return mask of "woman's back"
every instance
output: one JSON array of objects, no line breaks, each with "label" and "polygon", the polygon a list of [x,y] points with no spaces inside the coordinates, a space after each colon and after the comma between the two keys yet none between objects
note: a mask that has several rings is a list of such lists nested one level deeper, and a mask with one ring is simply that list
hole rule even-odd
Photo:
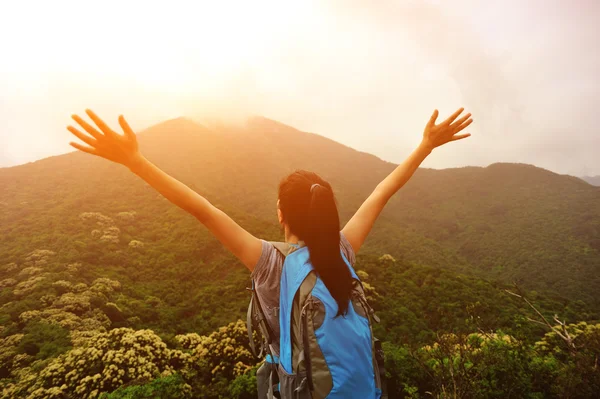
[{"label": "woman's back", "polygon": [[[305,242],[308,249],[300,251],[307,255],[310,262],[310,273],[318,278],[315,287],[321,282],[319,295],[328,295],[329,311],[337,313],[330,318],[342,324],[345,316],[354,317],[354,307],[349,303],[355,293],[356,279],[351,268],[354,262],[354,253],[359,251],[388,200],[408,181],[422,162],[435,148],[450,142],[466,138],[470,134],[457,134],[473,122],[469,114],[458,118],[463,111],[462,107],[442,123],[436,123],[439,111],[435,110],[424,131],[422,141],[409,157],[382,181],[378,185],[343,228],[340,235],[340,222],[334,194],[330,184],[314,173],[303,171],[294,172],[283,180],[279,188],[277,207],[278,218],[288,243]],[[93,120],[95,127],[76,115],[72,118],[86,133],[72,126],[67,129],[86,145],[72,142],[72,146],[81,151],[124,165],[175,204],[195,217],[254,274],[256,298],[262,303],[267,324],[277,336],[281,336],[279,310],[281,277],[285,262],[283,254],[279,254],[274,247],[251,234],[201,195],[166,173],[146,159],[140,152],[136,135],[122,115],[118,119],[124,134],[119,134],[113,130],[91,110],[86,110],[87,115]],[[279,353],[277,338],[272,341],[273,351]],[[342,338],[343,332],[335,329],[333,335]],[[352,381],[346,381],[347,385],[352,388]],[[351,392],[349,398],[357,396]]]},{"label": "woman's back", "polygon": [[[262,308],[264,314],[270,327],[279,339],[279,300],[281,275],[285,258],[284,253],[275,247],[272,242],[263,241],[262,254],[251,275],[254,282],[254,287]],[[355,254],[350,244],[344,235],[340,232],[340,246],[341,252],[351,265],[354,266],[355,260]],[[279,356],[279,341],[278,339],[273,343],[275,351],[274,355]]]}]

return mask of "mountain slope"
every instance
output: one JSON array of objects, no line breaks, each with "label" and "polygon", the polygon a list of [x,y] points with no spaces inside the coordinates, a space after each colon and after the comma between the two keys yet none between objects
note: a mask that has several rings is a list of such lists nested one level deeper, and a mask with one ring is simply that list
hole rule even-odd
[{"label": "mountain slope", "polygon": [[[419,169],[413,178],[390,202],[365,246],[366,253],[389,253],[400,259],[432,266],[467,271],[479,276],[518,283],[529,289],[548,290],[571,299],[580,299],[598,306],[595,294],[600,288],[600,189],[573,177],[560,175],[526,164],[494,164],[485,168],[473,167],[439,170]],[[121,226],[121,242],[108,254],[101,245],[93,252],[97,262],[126,262],[127,241],[140,239],[148,244],[146,262],[168,265],[155,259],[168,257],[192,263],[232,262],[219,245],[195,220],[169,204],[124,168],[83,154],[73,153],[15,167],[0,169],[0,252],[7,263],[36,248],[49,248],[76,257],[91,251],[80,243],[90,234],[90,228],[83,228],[79,215],[84,212],[100,212],[114,218],[117,213],[136,210],[137,216],[131,227]],[[274,215],[278,181],[288,173],[299,168],[313,170],[331,182],[337,194],[342,219],[346,221],[376,185],[395,165],[314,134],[306,133],[264,118],[253,118],[246,126],[209,129],[186,119],[171,120],[155,126],[140,134],[140,145],[145,155],[157,165],[200,192],[254,233],[268,239],[280,239]],[[228,273],[245,273],[239,268],[210,268],[210,272],[198,267],[197,275],[226,281]],[[168,244],[173,253],[165,254],[157,250]],[[207,259],[206,247],[215,248]]]}]

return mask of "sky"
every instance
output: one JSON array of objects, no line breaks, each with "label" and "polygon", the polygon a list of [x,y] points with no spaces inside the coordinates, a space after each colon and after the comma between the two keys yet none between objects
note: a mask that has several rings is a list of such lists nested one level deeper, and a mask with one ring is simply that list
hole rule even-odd
[{"label": "sky", "polygon": [[422,166],[434,168],[487,165],[497,162],[523,162],[570,175],[600,175],[600,131],[596,124],[600,100],[600,2],[595,0],[417,1],[387,0],[219,1],[21,1],[0,0],[0,167],[12,166],[71,151],[66,125],[71,124],[70,115],[90,108],[115,126],[117,115],[124,114],[136,131],[173,117],[187,116],[201,121],[214,118],[237,123],[252,115],[266,116],[305,131],[317,133],[392,162],[401,162],[419,143],[425,123],[436,107],[443,118],[462,106],[473,114],[474,122],[467,130],[473,137],[436,149]]}]

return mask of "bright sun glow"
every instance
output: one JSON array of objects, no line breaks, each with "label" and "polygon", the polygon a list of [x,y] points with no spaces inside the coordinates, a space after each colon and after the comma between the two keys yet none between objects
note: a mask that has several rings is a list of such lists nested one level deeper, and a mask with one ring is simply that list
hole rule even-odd
[{"label": "bright sun glow", "polygon": [[[417,0],[0,0],[0,168],[71,150],[65,128],[71,114],[91,108],[111,122],[124,113],[136,129],[143,129],[162,121],[184,115],[203,122],[208,119],[242,122],[250,115],[262,115],[306,131],[314,132],[398,163],[418,141],[423,122],[435,107],[444,115],[463,105],[477,116],[472,132],[478,138],[430,159],[425,166],[486,165],[497,160],[528,162],[536,152],[536,165],[574,174],[598,174],[594,100],[598,98],[600,59],[596,50],[598,6],[569,7],[565,2],[521,1],[492,2]],[[540,141],[547,149],[540,151]]]},{"label": "bright sun glow", "polygon": [[135,1],[71,2],[66,1],[38,2],[11,2],[5,6],[0,21],[0,36],[4,38],[19,36],[19,40],[5,40],[2,44],[4,55],[10,57],[11,62],[0,67],[0,72],[8,72],[16,76],[15,84],[36,85],[41,82],[17,82],[19,76],[35,70],[43,83],[43,74],[61,74],[76,82],[78,75],[94,75],[100,80],[107,78],[129,81],[163,91],[185,92],[200,88],[209,89],[214,82],[234,77],[262,60],[267,45],[272,48],[275,42],[285,46],[285,37],[273,37],[272,32],[293,31],[311,9],[308,2],[262,1],[173,1],[165,2]]}]

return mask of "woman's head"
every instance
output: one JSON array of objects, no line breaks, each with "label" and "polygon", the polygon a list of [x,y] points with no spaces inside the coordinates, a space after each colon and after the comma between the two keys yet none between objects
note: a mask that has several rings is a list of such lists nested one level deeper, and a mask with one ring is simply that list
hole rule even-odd
[{"label": "woman's head", "polygon": [[290,233],[296,236],[305,243],[309,251],[312,265],[338,304],[338,315],[346,313],[348,306],[352,285],[352,278],[349,270],[341,255],[340,248],[340,223],[335,198],[330,184],[314,173],[300,170],[293,173],[282,180],[279,186],[278,214],[280,221]]}]

